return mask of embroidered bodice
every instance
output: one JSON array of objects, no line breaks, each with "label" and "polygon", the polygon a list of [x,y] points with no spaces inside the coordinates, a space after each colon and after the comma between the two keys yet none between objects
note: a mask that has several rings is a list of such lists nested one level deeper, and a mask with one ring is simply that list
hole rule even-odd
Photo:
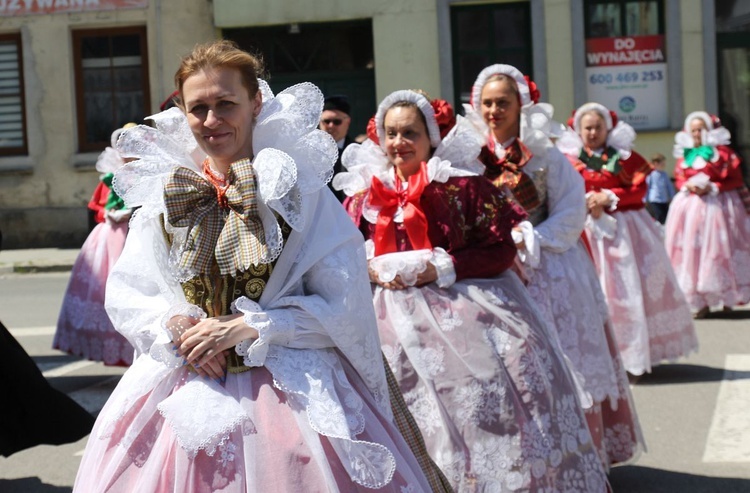
[{"label": "embroidered bodice", "polygon": [[[426,186],[420,200],[420,205],[427,219],[429,240],[432,246],[442,248],[453,258],[457,280],[465,278],[485,278],[497,275],[509,267],[517,251],[510,235],[511,228],[523,219],[525,213],[500,194],[481,176],[449,177],[445,183],[433,182]],[[376,224],[368,221],[363,216],[363,209],[368,193],[364,192],[352,197],[345,203],[349,213],[366,239],[374,237]],[[409,251],[413,249],[403,223],[396,222],[396,237],[397,251]]]},{"label": "embroidered bodice", "polygon": [[604,189],[611,190],[618,198],[617,211],[636,210],[641,209],[645,206],[643,200],[647,191],[646,178],[653,168],[640,154],[631,151],[630,156],[625,160],[616,150],[611,156],[606,152],[601,156],[590,156],[582,149],[579,154],[575,156],[567,154],[568,159],[584,178],[586,192],[598,192]]},{"label": "embroidered bodice", "polygon": [[675,173],[676,186],[679,190],[691,177],[701,173],[708,175],[711,181],[716,184],[720,192],[732,190],[740,188],[744,186],[741,169],[741,161],[737,155],[729,146],[719,145],[714,148],[715,158],[707,161],[702,167],[697,165],[691,166],[684,165],[685,161],[681,156],[677,161],[675,167]]},{"label": "embroidered bodice", "polygon": [[[180,283],[187,302],[200,307],[210,317],[231,314],[231,304],[239,298],[244,296],[255,302],[259,300],[268,282],[277,260],[267,264],[252,265],[247,271],[237,272],[233,275],[226,274],[222,275],[215,264],[210,273],[200,274]],[[280,218],[280,224],[285,242],[292,229]]]},{"label": "embroidered bodice", "polygon": [[547,196],[547,178],[548,170],[543,160],[536,158],[529,152],[528,156],[517,170],[511,171],[507,169],[503,160],[499,157],[485,145],[478,159],[486,166],[485,176],[499,189],[506,187],[512,193],[515,200],[528,214],[528,220],[535,226],[547,219],[549,212]]}]

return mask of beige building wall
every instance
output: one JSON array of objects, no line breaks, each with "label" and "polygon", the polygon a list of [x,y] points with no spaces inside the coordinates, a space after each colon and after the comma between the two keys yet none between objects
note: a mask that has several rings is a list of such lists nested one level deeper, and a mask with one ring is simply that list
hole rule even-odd
[{"label": "beige building wall", "polygon": [[151,107],[155,112],[163,98],[172,92],[172,79],[180,57],[196,43],[213,39],[212,13],[209,2],[183,2],[179,0],[151,0],[148,9],[142,9],[0,18],[0,33],[22,33],[23,63],[29,156],[0,158],[0,228],[3,232],[5,248],[36,246],[80,246],[88,231],[88,214],[86,206],[98,181],[98,174],[94,168],[98,153],[82,154],[77,153],[76,115],[72,44],[72,30],[140,26],[147,26]]},{"label": "beige building wall", "polygon": [[683,104],[686,114],[692,111],[705,109],[706,104],[705,85],[703,74],[705,69],[703,52],[704,48],[703,31],[703,20],[699,14],[702,10],[702,0],[681,0],[681,28],[683,74],[682,76]]},{"label": "beige building wall", "polygon": [[575,77],[572,59],[573,50],[571,4],[570,0],[544,0],[547,64],[548,94],[541,96],[555,107],[555,118],[564,122],[575,107],[574,89]]},{"label": "beige building wall", "polygon": [[[216,38],[221,29],[269,25],[372,19],[375,66],[376,99],[380,100],[393,90],[405,88],[422,88],[434,96],[451,97],[451,87],[441,87],[441,81],[452,81],[451,67],[441,63],[440,35],[439,25],[447,25],[448,6],[475,3],[461,0],[417,0],[403,1],[351,0],[216,0],[212,2],[184,2],[180,0],[151,0],[148,9],[0,18],[0,32],[22,32],[23,40],[29,156],[14,158],[0,158],[0,224],[8,246],[79,246],[87,232],[87,203],[99,177],[93,167],[97,154],[78,154],[76,148],[75,101],[71,31],[77,29],[146,25],[148,29],[149,67],[152,109],[156,111],[160,102],[172,91],[174,74],[181,56],[190,50],[194,44]],[[542,96],[556,107],[556,119],[564,122],[576,104],[577,84],[586,83],[581,74],[576,74],[573,62],[576,39],[574,13],[578,0],[532,0],[532,5],[542,6],[544,18],[544,60],[534,60],[546,67],[547,93]],[[703,73],[703,25],[700,17],[691,14],[699,11],[703,0],[683,0],[680,4],[682,80],[670,82],[672,87],[680,87],[685,110],[704,108],[706,99],[704,78],[694,75]],[[657,151],[667,155],[670,162],[674,131],[641,132],[636,142],[636,150],[647,157]]]}]

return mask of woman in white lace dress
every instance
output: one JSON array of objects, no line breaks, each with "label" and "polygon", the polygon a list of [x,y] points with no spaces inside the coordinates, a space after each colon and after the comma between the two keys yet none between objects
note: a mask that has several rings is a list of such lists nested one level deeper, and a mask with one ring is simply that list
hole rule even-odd
[{"label": "woman in white lace dress", "polygon": [[348,147],[341,159],[349,171],[335,176],[333,185],[348,194],[347,208],[368,242],[373,297],[383,349],[432,455],[457,491],[605,491],[606,479],[561,352],[532,299],[516,275],[508,270],[516,254],[510,230],[525,214],[500,195],[491,183],[481,176],[484,167],[476,160],[484,139],[463,117],[454,118],[452,107],[443,101],[430,101],[414,91],[398,91],[384,98],[370,127],[368,141]]},{"label": "woman in white lace dress", "polygon": [[683,130],[675,135],[674,155],[677,159],[675,167],[676,186],[680,191],[675,198],[666,223],[665,245],[680,285],[696,318],[703,318],[713,309],[729,310],[733,307],[750,302],[750,193],[743,182],[740,157],[729,147],[731,135],[718,118],[703,111],[689,113],[685,120]]},{"label": "woman in white lace dress", "polygon": [[231,492],[426,491],[430,488],[409,448],[394,426],[369,291],[361,237],[326,186],[337,156],[335,142],[317,128],[323,102],[322,93],[312,84],[295,85],[275,97],[257,75],[260,66],[254,57],[223,41],[197,47],[182,63],[175,77],[185,113],[176,107],[153,117],[157,128],[141,126],[126,131],[117,145],[125,155],[140,158],[117,173],[113,186],[130,206],[142,206],[132,221],[125,249],[108,282],[107,310],[116,328],[136,347],[137,357],[101,412],[89,440],[75,484],[76,492]]},{"label": "woman in white lace dress", "polygon": [[496,64],[484,69],[478,76],[472,90],[471,105],[466,106],[466,115],[487,138],[479,158],[485,166],[485,175],[501,190],[508,190],[528,214],[528,219],[514,228],[514,237],[532,298],[536,301],[548,324],[555,329],[566,357],[583,382],[582,400],[590,429],[605,466],[632,460],[644,444],[624,369],[609,321],[607,307],[592,260],[582,240],[586,211],[583,179],[551,142],[549,136],[563,127],[552,120],[553,110],[551,105],[539,102],[539,92],[534,83],[513,66]]},{"label": "woman in white lace dress", "polygon": [[645,209],[646,177],[653,167],[632,148],[636,135],[632,126],[617,120],[616,114],[600,104],[591,102],[578,108],[569,122],[569,128],[555,144],[584,178],[588,214],[586,230],[602,288],[606,297],[612,325],[625,368],[632,375],[641,375],[664,361],[673,361],[698,349],[698,343],[689,308],[669,262],[658,227]]}]

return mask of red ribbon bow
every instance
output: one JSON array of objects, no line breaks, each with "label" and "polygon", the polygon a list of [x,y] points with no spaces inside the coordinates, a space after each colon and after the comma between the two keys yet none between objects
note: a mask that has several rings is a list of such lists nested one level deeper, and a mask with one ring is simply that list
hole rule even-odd
[{"label": "red ribbon bow", "polygon": [[377,256],[387,253],[397,252],[395,215],[400,205],[403,209],[404,226],[413,249],[432,249],[428,236],[428,225],[426,217],[418,202],[425,188],[429,183],[426,170],[426,163],[422,162],[420,171],[409,177],[407,189],[403,190],[401,179],[396,178],[396,190],[388,188],[376,177],[372,177],[372,182],[369,200],[371,206],[380,208],[374,236],[375,254]]}]

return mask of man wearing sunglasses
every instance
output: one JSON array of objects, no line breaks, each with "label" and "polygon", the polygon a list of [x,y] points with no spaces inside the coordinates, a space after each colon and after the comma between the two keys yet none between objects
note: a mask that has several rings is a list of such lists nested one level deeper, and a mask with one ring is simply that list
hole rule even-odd
[{"label": "man wearing sunglasses", "polygon": [[[344,170],[341,163],[341,156],[345,148],[355,141],[348,136],[348,132],[351,121],[350,114],[351,108],[346,96],[340,95],[325,97],[323,111],[321,115],[320,125],[320,129],[330,134],[336,142],[339,150],[339,155],[334,168],[334,175]],[[341,203],[346,198],[345,193],[331,189],[334,193]],[[332,186],[329,181],[329,188]]]}]

